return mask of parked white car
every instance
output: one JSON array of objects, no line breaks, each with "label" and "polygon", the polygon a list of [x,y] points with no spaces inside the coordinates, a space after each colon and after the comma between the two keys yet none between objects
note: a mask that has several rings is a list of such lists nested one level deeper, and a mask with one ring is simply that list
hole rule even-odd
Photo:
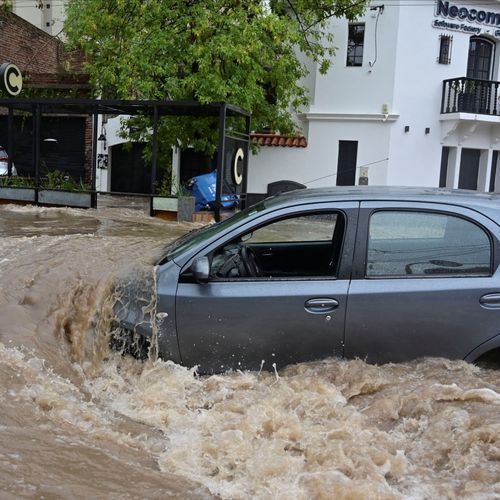
[{"label": "parked white car", "polygon": [[[8,154],[5,149],[1,146],[0,147],[0,174],[1,176],[8,175],[8,163],[9,159]],[[12,176],[17,176],[17,171],[14,164],[12,164],[12,171],[11,169]]]}]

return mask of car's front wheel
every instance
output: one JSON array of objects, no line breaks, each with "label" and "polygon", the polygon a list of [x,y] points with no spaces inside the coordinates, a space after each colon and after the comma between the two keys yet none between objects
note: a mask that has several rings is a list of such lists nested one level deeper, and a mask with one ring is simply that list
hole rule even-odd
[{"label": "car's front wheel", "polygon": [[118,325],[113,331],[110,337],[110,347],[114,350],[119,352],[123,355],[130,355],[138,359],[143,360],[148,358],[150,347],[150,340],[136,332],[134,332]]},{"label": "car's front wheel", "polygon": [[500,369],[500,347],[486,353],[485,353],[476,360],[474,363],[482,368],[491,369]]}]

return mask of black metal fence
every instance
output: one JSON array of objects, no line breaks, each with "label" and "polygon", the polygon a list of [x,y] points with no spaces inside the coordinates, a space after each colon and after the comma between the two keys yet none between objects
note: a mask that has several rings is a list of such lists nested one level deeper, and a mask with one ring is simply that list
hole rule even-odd
[{"label": "black metal fence", "polygon": [[494,81],[473,79],[462,77],[443,81],[441,112],[443,114],[455,113],[459,112],[498,116],[500,115],[500,109],[499,100],[500,96],[499,91],[500,82]]},{"label": "black metal fence", "polygon": [[[114,115],[149,116],[152,120],[152,151],[149,193],[151,199],[150,214],[154,215],[153,204],[157,182],[158,138],[159,118],[167,116],[204,117],[213,117],[218,121],[219,141],[217,156],[217,169],[215,211],[215,218],[219,221],[224,205],[224,199],[228,196],[237,196],[244,204],[247,187],[248,162],[250,133],[250,113],[236,106],[223,102],[203,104],[195,101],[166,101],[55,99],[10,99],[0,99],[0,108],[6,109],[6,147],[10,153],[8,161],[8,173],[11,178],[14,159],[15,113],[22,114],[30,132],[31,165],[26,166],[26,171],[33,176],[33,185],[26,188],[26,202],[43,203],[42,198],[48,196],[42,182],[43,172],[42,144],[46,140],[54,141],[52,137],[45,140],[42,136],[42,119],[46,120],[51,116],[85,116],[92,121],[90,184],[90,188],[86,193],[91,199],[84,204],[95,207],[97,202],[96,173],[98,161],[98,115]],[[232,117],[241,118],[242,122],[238,131],[227,120]],[[13,198],[21,193],[19,189],[12,187],[7,194]],[[53,199],[46,199],[46,203],[56,203]],[[68,194],[60,204],[66,204]],[[84,129],[80,133],[83,141]]]}]

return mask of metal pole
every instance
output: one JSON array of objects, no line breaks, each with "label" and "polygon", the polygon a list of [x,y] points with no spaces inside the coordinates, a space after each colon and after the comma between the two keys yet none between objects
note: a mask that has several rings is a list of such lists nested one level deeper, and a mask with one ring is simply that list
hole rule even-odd
[{"label": "metal pole", "polygon": [[153,112],[153,131],[152,154],[152,160],[151,183],[150,211],[150,216],[154,216],[153,202],[153,198],[155,193],[156,177],[157,173],[157,164],[158,142],[157,134],[158,130],[158,109],[157,105],[154,105]]},{"label": "metal pole", "polygon": [[97,164],[97,147],[98,143],[97,139],[98,127],[98,110],[96,106],[93,113],[93,123],[92,146],[92,150],[91,173],[91,191],[92,189],[91,198],[91,207],[96,209],[97,205],[96,180]]},{"label": "metal pole", "polygon": [[12,174],[13,154],[13,108],[9,106],[8,111],[8,142],[7,146],[8,150],[8,170],[7,172],[9,178]]},{"label": "metal pole", "polygon": [[245,133],[247,137],[246,145],[244,153],[243,174],[243,181],[242,192],[244,196],[243,202],[242,204],[242,208],[246,208],[248,206],[247,197],[248,175],[249,150],[250,136],[250,116],[245,116]]},{"label": "metal pole", "polygon": [[219,222],[221,217],[222,199],[222,190],[224,162],[225,148],[225,139],[226,117],[226,103],[222,103],[219,114],[219,141],[217,155],[217,171],[216,188],[215,211],[214,215],[217,222]]},{"label": "metal pole", "polygon": [[36,104],[34,112],[33,135],[33,151],[34,153],[33,158],[35,174],[35,203],[38,204],[39,199],[40,177],[39,173],[40,161],[40,118],[41,120],[40,111],[40,104]]}]

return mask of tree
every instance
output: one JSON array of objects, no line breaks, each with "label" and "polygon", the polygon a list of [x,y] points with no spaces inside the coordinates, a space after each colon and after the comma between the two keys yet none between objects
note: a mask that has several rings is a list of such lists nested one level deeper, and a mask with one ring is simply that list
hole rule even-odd
[{"label": "tree", "polygon": [[[70,48],[82,47],[88,59],[87,67],[95,94],[103,98],[196,100],[200,102],[226,101],[251,111],[253,130],[271,129],[287,133],[296,132],[291,113],[308,104],[309,96],[301,81],[307,73],[303,55],[317,62],[322,73],[327,72],[334,49],[332,36],[325,31],[329,17],[355,18],[362,13],[369,0],[71,0],[67,8],[66,35]],[[216,148],[216,129],[210,119],[188,120],[170,118],[162,120],[159,133],[163,144],[190,144],[200,151],[212,154]]]}]

